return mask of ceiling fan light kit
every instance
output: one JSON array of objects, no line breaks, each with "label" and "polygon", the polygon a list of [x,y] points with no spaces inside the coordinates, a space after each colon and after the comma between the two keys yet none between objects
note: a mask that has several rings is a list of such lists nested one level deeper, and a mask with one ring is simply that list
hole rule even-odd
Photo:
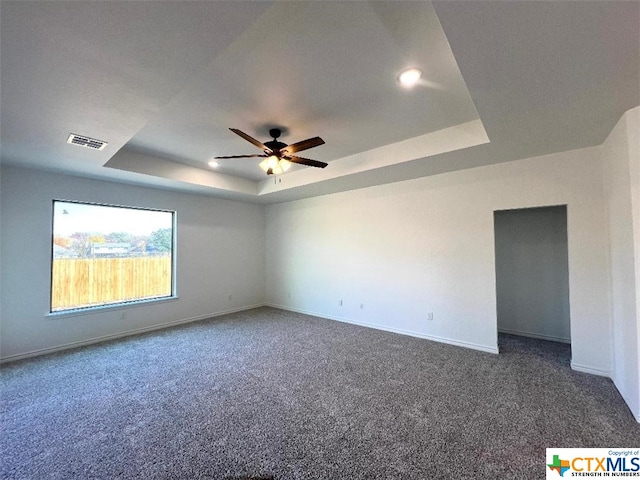
[{"label": "ceiling fan light kit", "polygon": [[322,162],[293,155],[295,153],[321,145],[325,143],[320,137],[315,137],[288,145],[277,140],[281,134],[281,130],[276,128],[270,130],[269,133],[272,136],[273,140],[263,143],[238,129],[230,128],[230,130],[262,150],[264,154],[257,154],[226,156],[214,157],[218,159],[243,158],[266,158],[258,165],[269,175],[276,174],[274,175],[282,174],[290,168],[292,163],[295,163],[320,168],[324,168],[329,164]]},{"label": "ceiling fan light kit", "polygon": [[277,156],[273,155],[262,161],[259,165],[268,175],[273,174],[279,174],[283,173],[289,169],[291,165],[291,162],[285,159],[279,159]]}]

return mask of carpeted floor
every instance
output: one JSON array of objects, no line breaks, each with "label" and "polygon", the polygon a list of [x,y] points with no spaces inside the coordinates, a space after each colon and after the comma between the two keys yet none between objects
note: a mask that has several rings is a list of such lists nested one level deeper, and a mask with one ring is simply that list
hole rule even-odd
[{"label": "carpeted floor", "polygon": [[640,428],[609,379],[575,372],[569,368],[570,351],[567,345],[501,335],[499,356],[274,309],[262,308],[143,335],[6,365],[1,370],[1,477],[8,479],[241,479],[254,477],[277,480],[310,479],[458,479],[545,478],[545,447],[638,447]]}]

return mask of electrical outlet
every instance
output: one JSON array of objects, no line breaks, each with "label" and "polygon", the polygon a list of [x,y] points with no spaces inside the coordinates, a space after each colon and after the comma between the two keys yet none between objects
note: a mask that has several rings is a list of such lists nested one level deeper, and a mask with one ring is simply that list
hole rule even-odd
[{"label": "electrical outlet", "polygon": [[433,321],[434,317],[433,312],[429,312],[427,316],[427,320],[429,321]]},{"label": "electrical outlet", "polygon": [[125,320],[126,318],[126,313],[124,312],[122,312],[120,316],[120,320]]},{"label": "electrical outlet", "polygon": [[339,306],[343,306],[343,301],[341,298],[339,301]]},{"label": "electrical outlet", "polygon": [[360,309],[363,309],[364,308],[364,304],[362,302],[360,305]]},{"label": "electrical outlet", "polygon": [[231,294],[228,295],[228,300],[231,301],[232,301],[233,297],[233,295]]}]

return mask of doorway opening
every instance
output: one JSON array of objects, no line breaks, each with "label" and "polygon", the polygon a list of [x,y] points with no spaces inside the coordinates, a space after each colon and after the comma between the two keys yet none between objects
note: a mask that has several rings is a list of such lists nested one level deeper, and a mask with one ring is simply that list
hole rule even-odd
[{"label": "doorway opening", "polygon": [[553,206],[533,208],[494,211],[497,320],[499,346],[515,345],[513,341],[508,341],[506,335],[570,344],[571,340],[569,294],[567,220],[567,206]]}]

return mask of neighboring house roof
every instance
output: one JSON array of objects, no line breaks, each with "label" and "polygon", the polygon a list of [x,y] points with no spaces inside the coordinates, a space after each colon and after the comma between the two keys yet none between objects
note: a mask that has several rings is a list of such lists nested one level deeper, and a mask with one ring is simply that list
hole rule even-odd
[{"label": "neighboring house roof", "polygon": [[129,249],[130,248],[130,244],[125,242],[119,242],[115,243],[103,242],[98,243],[93,241],[91,245],[95,248],[125,248]]},{"label": "neighboring house roof", "polygon": [[126,253],[130,251],[130,243],[91,243],[91,252],[94,254],[105,254],[122,253]]},{"label": "neighboring house roof", "polygon": [[74,252],[69,249],[68,249],[54,243],[53,248],[53,257],[56,258],[64,258],[75,257],[76,255]]}]

